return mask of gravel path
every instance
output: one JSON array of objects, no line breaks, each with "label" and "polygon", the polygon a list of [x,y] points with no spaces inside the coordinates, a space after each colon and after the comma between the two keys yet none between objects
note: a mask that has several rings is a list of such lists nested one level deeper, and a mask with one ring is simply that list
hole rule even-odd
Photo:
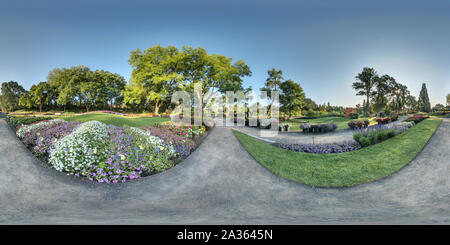
[{"label": "gravel path", "polygon": [[[353,136],[354,130],[348,129],[336,130],[332,132],[320,134],[306,133],[299,131],[281,132],[273,131],[265,129],[261,129],[254,127],[232,127],[235,129],[246,134],[254,137],[259,138],[265,139],[272,143],[299,144],[299,143],[310,144],[314,143],[317,144],[331,143],[346,142],[353,141]],[[408,117],[401,117],[398,121],[392,122],[385,125],[387,126],[394,125],[400,123]]]},{"label": "gravel path", "polygon": [[282,224],[305,223],[450,223],[450,153],[448,149],[450,142],[450,120],[444,121],[421,154],[406,167],[391,177],[372,183],[344,189],[328,189],[312,188],[277,177],[256,162],[241,146],[229,128],[215,128],[198,149],[184,162],[165,172],[129,183],[110,185],[81,181],[44,167],[39,163],[15,136],[3,119],[0,119],[0,223],[5,224],[222,224]]}]

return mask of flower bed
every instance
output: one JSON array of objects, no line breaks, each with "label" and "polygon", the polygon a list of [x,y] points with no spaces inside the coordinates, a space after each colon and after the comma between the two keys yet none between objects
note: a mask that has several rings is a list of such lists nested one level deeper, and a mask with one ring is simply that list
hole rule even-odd
[{"label": "flower bed", "polygon": [[304,123],[306,124],[301,124],[300,127],[303,131],[305,133],[322,133],[329,132],[333,131],[337,129],[337,125],[333,123],[325,124],[316,124]]},{"label": "flower bed", "polygon": [[387,139],[393,137],[397,134],[404,133],[409,127],[405,125],[394,125],[390,127],[383,125],[377,125],[369,126],[368,128],[359,130],[353,134],[353,139],[357,142],[363,147],[378,143]]},{"label": "flower bed", "polygon": [[349,142],[348,143],[344,143],[322,144],[278,144],[278,146],[284,149],[286,149],[299,152],[314,153],[324,154],[335,153],[341,153],[360,149],[362,147],[356,142]]},{"label": "flower bed", "polygon": [[395,115],[391,117],[387,117],[377,118],[374,120],[377,121],[378,124],[386,124],[390,122],[397,121],[398,119],[398,115]]},{"label": "flower bed", "polygon": [[428,116],[424,115],[415,115],[410,117],[409,117],[404,121],[407,122],[414,122],[416,124],[424,120],[425,119],[429,118]]},{"label": "flower bed", "polygon": [[187,156],[192,152],[196,145],[193,138],[203,134],[205,127],[176,127],[172,125],[148,127],[146,130],[127,126],[122,127],[107,125],[97,121],[89,121],[84,123],[76,122],[69,122],[59,119],[44,121],[22,127],[16,133],[21,140],[32,152],[36,156],[48,163],[57,170],[94,181],[108,183],[124,182],[164,170],[173,166],[176,160]]},{"label": "flower bed", "polygon": [[369,120],[365,119],[363,120],[353,120],[347,123],[351,130],[352,128],[352,130],[357,129],[366,128],[369,124]]}]

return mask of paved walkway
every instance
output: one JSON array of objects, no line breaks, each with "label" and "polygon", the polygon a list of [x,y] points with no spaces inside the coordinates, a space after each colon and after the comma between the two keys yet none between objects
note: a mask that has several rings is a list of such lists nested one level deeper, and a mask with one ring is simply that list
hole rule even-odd
[{"label": "paved walkway", "polygon": [[[350,129],[346,129],[336,130],[332,132],[320,134],[322,133],[315,134],[311,133],[304,133],[300,131],[279,132],[266,129],[261,129],[254,127],[233,127],[237,130],[251,136],[268,140],[269,143],[301,144],[299,143],[307,144],[311,144],[313,143],[318,144],[331,143],[346,142],[353,141],[353,135],[354,131]],[[392,122],[385,125],[387,126],[394,125],[400,123],[408,117],[401,117],[398,121]]]},{"label": "paved walkway", "polygon": [[109,185],[81,181],[42,166],[19,141],[8,127],[3,119],[0,120],[0,223],[5,224],[222,224],[282,224],[305,223],[450,223],[450,153],[448,149],[450,142],[450,121],[443,122],[423,152],[409,165],[393,176],[377,182],[344,189],[325,189],[313,188],[277,177],[256,162],[241,146],[229,128],[215,128],[198,149],[182,163],[165,172],[133,182],[123,184]]}]

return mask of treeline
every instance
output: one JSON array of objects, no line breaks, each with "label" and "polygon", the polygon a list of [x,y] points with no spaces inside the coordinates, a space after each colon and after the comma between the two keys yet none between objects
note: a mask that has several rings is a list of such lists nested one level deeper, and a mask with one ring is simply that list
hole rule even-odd
[{"label": "treeline", "polygon": [[322,115],[333,113],[333,114],[344,115],[346,110],[341,106],[334,106],[329,103],[318,104],[310,98],[306,97],[305,93],[300,84],[290,79],[284,79],[283,75],[283,71],[273,68],[267,71],[268,76],[265,84],[261,91],[267,91],[269,95],[271,91],[279,91],[280,97],[280,105],[281,103],[280,112],[282,118],[290,118],[294,116],[299,116],[316,117]]},{"label": "treeline", "polygon": [[56,68],[48,73],[47,80],[31,86],[28,92],[16,82],[10,81],[2,84],[1,106],[4,111],[11,111],[19,109],[33,109],[41,111],[52,109],[64,110],[69,109],[84,109],[88,112],[91,108],[104,109],[122,105],[123,97],[121,93],[127,82],[121,75],[102,70],[98,70],[92,71],[84,66],[81,65],[68,68]]},{"label": "treeline", "polygon": [[57,68],[49,72],[46,81],[33,85],[28,92],[16,82],[7,82],[2,84],[1,106],[3,110],[10,111],[26,108],[40,110],[56,109],[63,110],[77,110],[84,109],[88,111],[94,108],[111,108],[124,107],[128,110],[141,111],[152,111],[158,114],[160,110],[171,109],[174,105],[170,103],[172,94],[176,91],[182,90],[193,92],[194,83],[201,83],[204,91],[216,91],[221,92],[242,90],[243,77],[252,75],[250,69],[242,59],[235,62],[223,55],[209,54],[202,48],[183,47],[179,49],[173,46],[163,47],[158,45],[144,50],[137,49],[131,52],[129,63],[133,68],[129,84],[118,74],[100,70],[92,71],[83,65],[66,68]]},{"label": "treeline", "polygon": [[[431,108],[431,106],[425,82],[423,83],[420,93],[417,99],[411,94],[406,85],[397,82],[395,78],[386,74],[384,75],[380,75],[372,68],[365,67],[362,72],[355,77],[357,81],[352,83],[352,87],[357,91],[356,95],[365,97],[362,104],[356,105],[357,111],[366,115],[367,115],[373,112],[380,112],[382,111],[388,113],[394,112],[399,113],[415,111],[430,112],[436,108]],[[437,104],[438,108],[439,107],[444,105]]]}]

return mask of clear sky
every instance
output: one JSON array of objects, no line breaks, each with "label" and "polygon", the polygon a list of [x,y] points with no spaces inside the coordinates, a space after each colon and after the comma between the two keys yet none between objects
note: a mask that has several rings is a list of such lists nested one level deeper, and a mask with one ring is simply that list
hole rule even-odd
[{"label": "clear sky", "polygon": [[159,44],[164,45],[204,47],[207,51],[246,61],[254,74],[245,80],[244,86],[262,87],[269,68],[283,69],[284,77],[300,83],[308,96],[319,103],[329,102],[335,105],[352,106],[362,102],[363,98],[355,95],[351,87],[354,77],[365,66],[373,67],[381,74],[389,74],[408,87],[414,96],[418,96],[422,82],[426,82],[432,105],[439,103],[445,104],[445,95],[450,92],[450,1],[365,1],[361,0],[273,1],[254,1],[234,0],[220,1],[206,0],[102,1],[52,1],[48,0],[32,1],[13,0],[9,1],[0,0],[0,82],[17,81],[27,89],[34,83],[45,80],[49,71],[56,67],[67,67],[80,64],[96,69],[102,69],[121,74],[128,80],[132,69],[128,64],[129,52],[138,48],[144,49]]}]

